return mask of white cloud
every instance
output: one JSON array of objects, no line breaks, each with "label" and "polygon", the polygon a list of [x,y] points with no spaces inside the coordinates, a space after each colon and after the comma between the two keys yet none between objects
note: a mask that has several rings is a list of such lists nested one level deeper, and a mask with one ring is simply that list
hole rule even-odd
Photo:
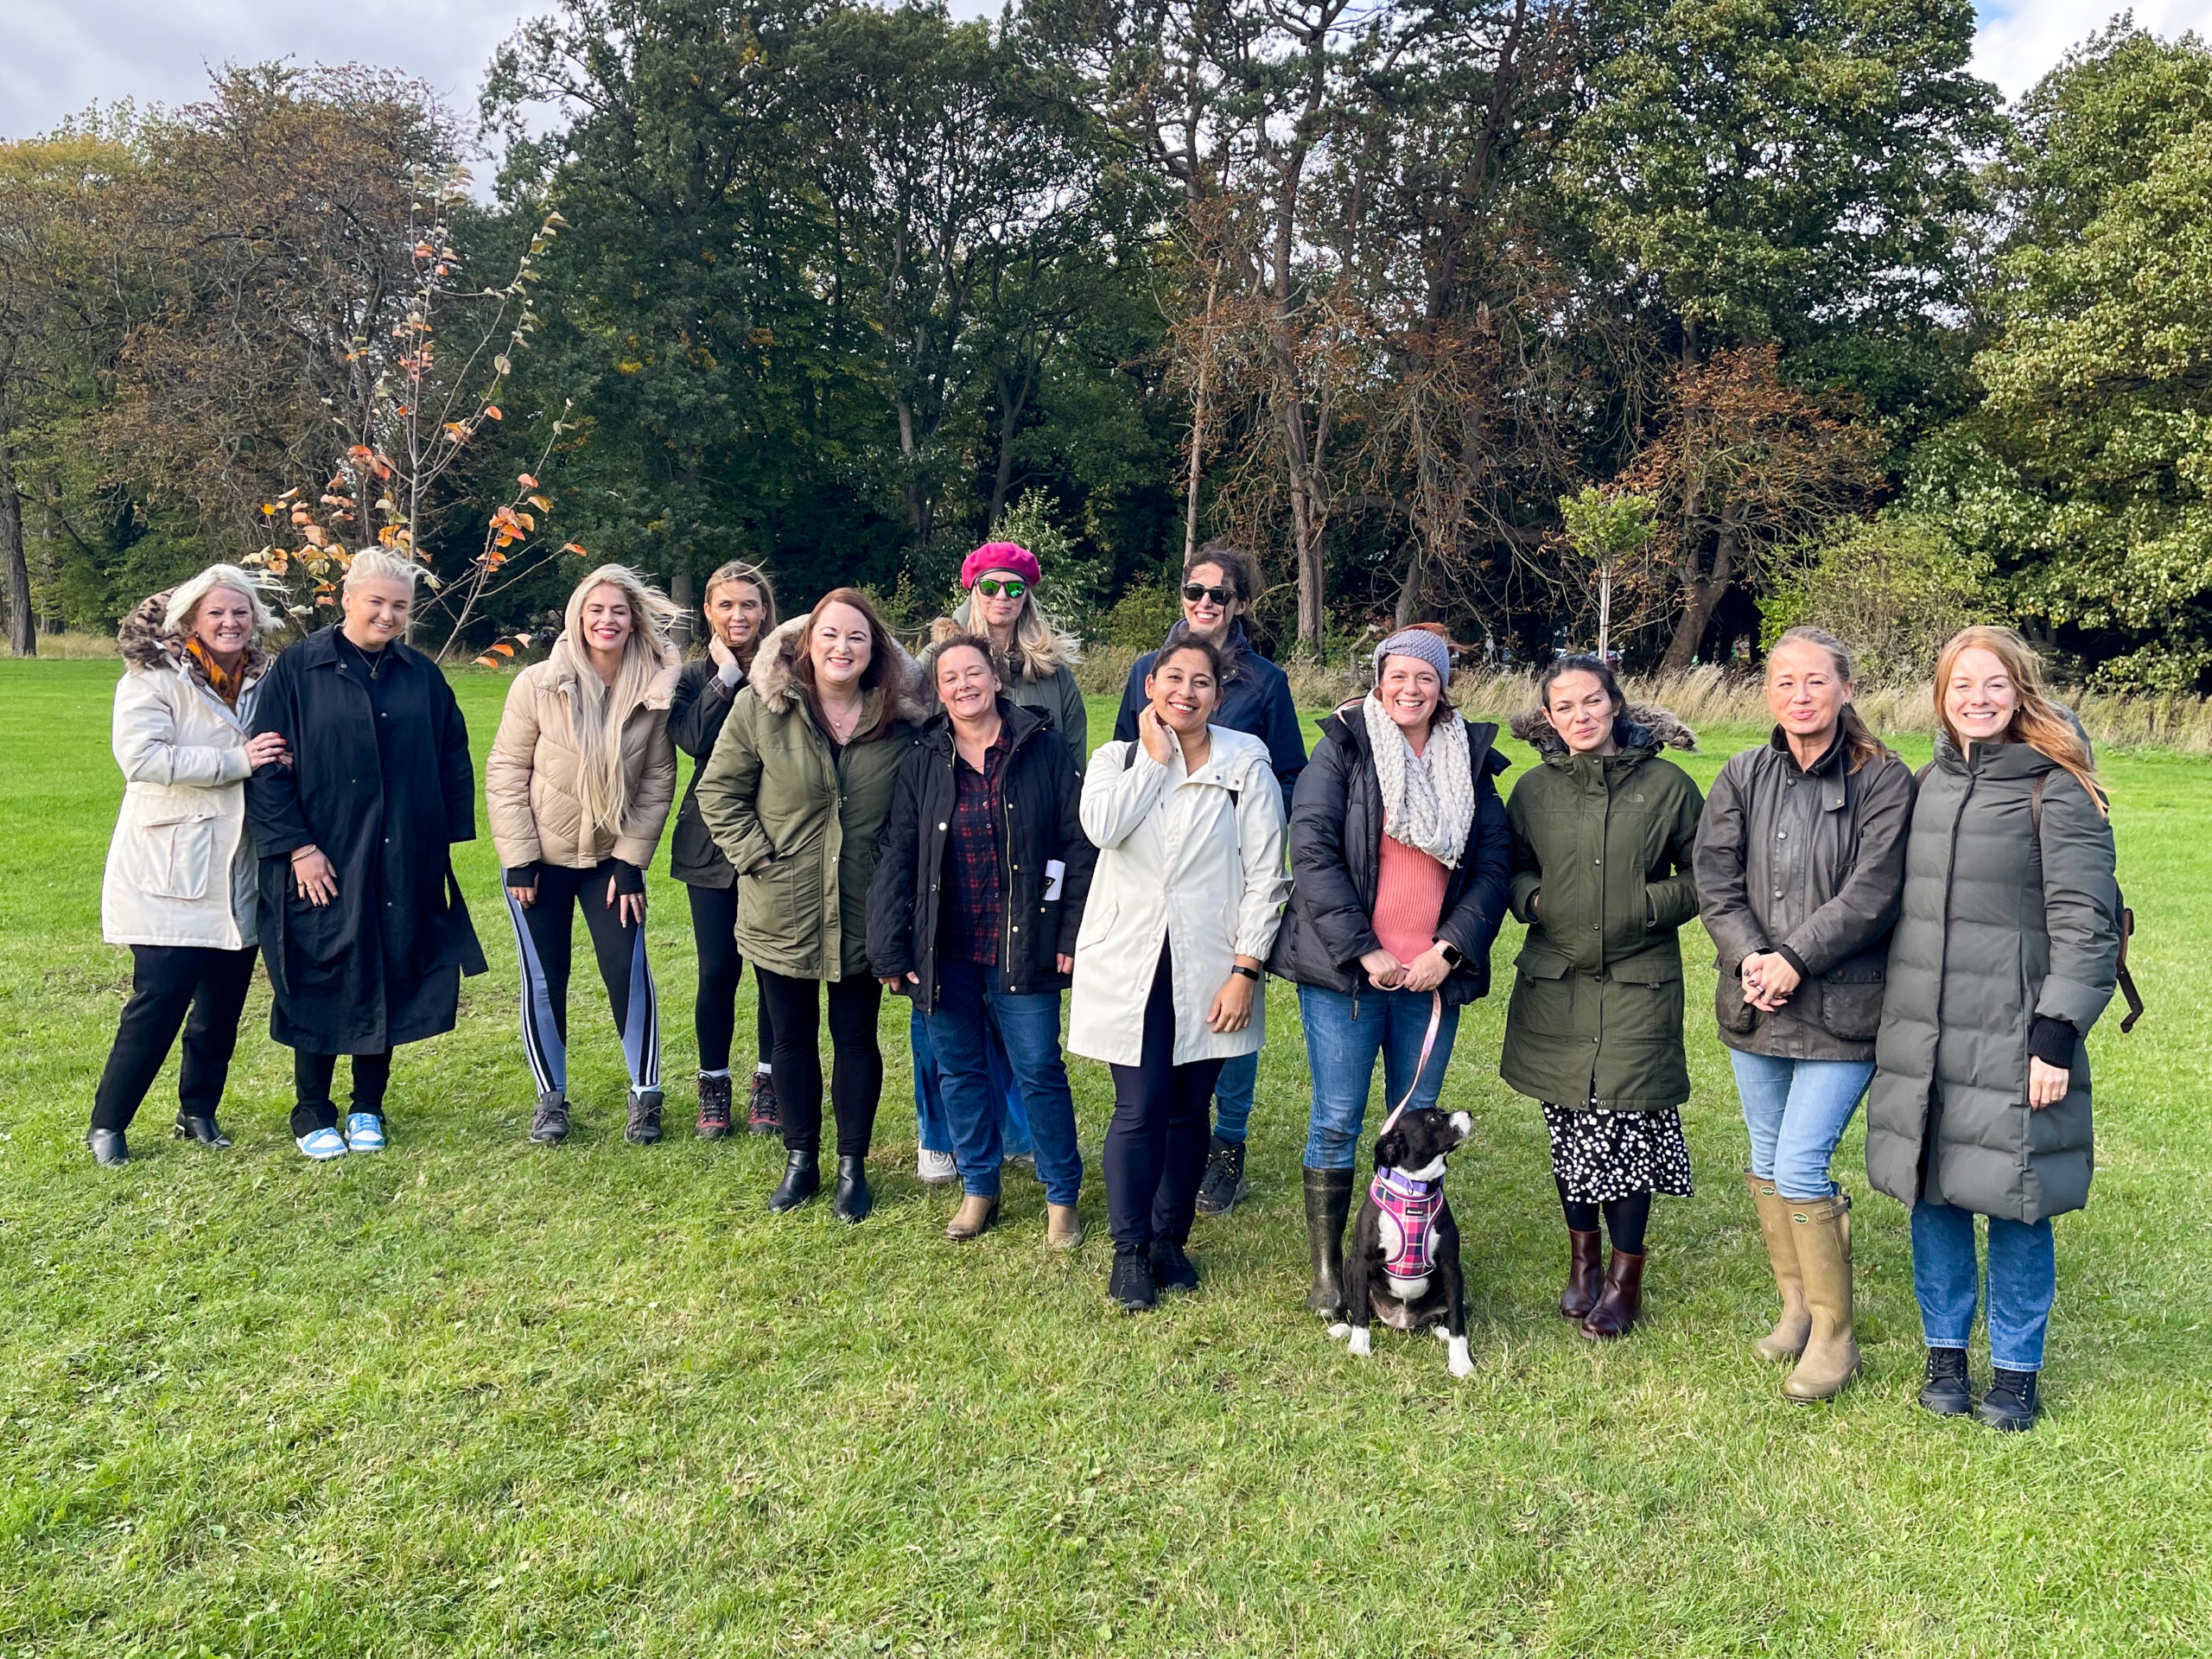
[{"label": "white cloud", "polygon": [[[467,113],[491,52],[527,14],[550,8],[550,0],[360,0],[343,8],[303,0],[0,0],[0,137],[32,136],[92,103],[121,99],[175,105],[204,96],[210,66],[289,57],[302,62],[357,60],[390,63],[430,83]],[[1974,67],[2013,97],[2050,70],[2068,47],[2101,29],[2118,5],[2107,0],[1984,0]],[[2165,35],[2192,29],[2212,35],[2212,0],[2136,0],[2136,21]],[[954,0],[959,16],[995,15],[998,0]]]}]

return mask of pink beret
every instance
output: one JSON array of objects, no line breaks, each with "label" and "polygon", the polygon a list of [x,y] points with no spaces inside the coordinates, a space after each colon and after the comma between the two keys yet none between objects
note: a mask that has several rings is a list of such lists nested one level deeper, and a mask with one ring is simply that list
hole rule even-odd
[{"label": "pink beret", "polygon": [[977,579],[990,570],[1004,570],[1020,577],[1033,588],[1040,582],[1040,569],[1037,559],[1027,549],[1011,542],[988,542],[978,547],[966,557],[960,570],[961,587],[971,589]]}]

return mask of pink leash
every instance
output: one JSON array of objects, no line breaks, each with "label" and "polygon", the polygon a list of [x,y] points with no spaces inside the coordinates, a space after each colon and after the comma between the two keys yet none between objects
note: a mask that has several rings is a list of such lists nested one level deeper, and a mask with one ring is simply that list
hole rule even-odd
[{"label": "pink leash", "polygon": [[1432,1007],[1416,1071],[1405,1095],[1395,1106],[1377,1132],[1378,1139],[1394,1127],[1416,1092],[1433,1051],[1440,1025],[1441,1007],[1440,990],[1432,992]]}]

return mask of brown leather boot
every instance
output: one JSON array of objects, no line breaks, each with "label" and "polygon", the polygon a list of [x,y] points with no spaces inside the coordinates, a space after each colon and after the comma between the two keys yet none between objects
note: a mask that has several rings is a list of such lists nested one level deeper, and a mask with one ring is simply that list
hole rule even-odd
[{"label": "brown leather boot", "polygon": [[1581,1325],[1582,1335],[1592,1340],[1615,1340],[1628,1335],[1640,1315],[1642,1280],[1646,1255],[1630,1255],[1616,1249],[1611,1252],[1602,1286],[1595,1304]]},{"label": "brown leather boot", "polygon": [[965,1196],[955,1216],[945,1230],[945,1236],[950,1240],[964,1242],[977,1237],[995,1223],[1000,1209],[1000,1198],[994,1195],[988,1197]]},{"label": "brown leather boot", "polygon": [[1570,1258],[1567,1284],[1558,1306],[1562,1318],[1578,1323],[1587,1318],[1599,1300],[1601,1283],[1601,1236],[1598,1230],[1582,1231],[1569,1229]]},{"label": "brown leather boot", "polygon": [[1047,1203],[1046,1243],[1051,1249],[1072,1251],[1084,1242],[1084,1233],[1075,1205]]},{"label": "brown leather boot", "polygon": [[1789,1206],[1793,1240],[1803,1274],[1806,1299],[1810,1311],[1811,1333],[1802,1357],[1781,1386],[1786,1397],[1802,1403],[1832,1400],[1858,1373],[1861,1358],[1853,1336],[1852,1262],[1847,1196],[1840,1195]]},{"label": "brown leather boot", "polygon": [[1746,1173],[1745,1179],[1752,1196],[1782,1305],[1782,1313],[1770,1333],[1756,1343],[1757,1352],[1770,1362],[1781,1363],[1795,1358],[1804,1351],[1812,1325],[1791,1228],[1789,1202],[1780,1196],[1771,1179]]}]

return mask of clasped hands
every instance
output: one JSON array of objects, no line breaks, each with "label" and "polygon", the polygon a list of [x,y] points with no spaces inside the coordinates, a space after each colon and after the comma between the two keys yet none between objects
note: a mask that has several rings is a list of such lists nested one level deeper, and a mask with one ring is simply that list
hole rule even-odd
[{"label": "clasped hands", "polygon": [[1780,952],[1754,952],[1744,957],[1740,969],[1744,1002],[1763,1012],[1774,1012],[1784,1006],[1801,982],[1800,974]]},{"label": "clasped hands", "polygon": [[1378,947],[1363,954],[1360,959],[1371,983],[1380,989],[1399,989],[1417,993],[1432,991],[1440,986],[1452,971],[1440,944],[1435,944],[1410,963],[1402,963],[1389,950]]}]

